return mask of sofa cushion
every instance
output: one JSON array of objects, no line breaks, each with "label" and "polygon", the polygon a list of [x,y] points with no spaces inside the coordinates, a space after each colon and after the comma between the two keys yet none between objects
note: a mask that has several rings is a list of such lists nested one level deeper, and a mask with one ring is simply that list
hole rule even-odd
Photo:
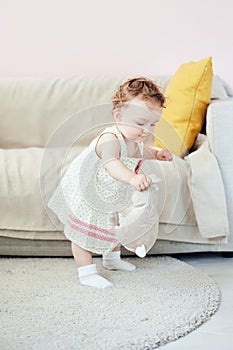
[{"label": "sofa cushion", "polygon": [[[74,157],[81,152],[80,146],[74,145],[71,149],[61,148],[33,148],[4,150],[0,149],[0,161],[2,165],[0,169],[1,182],[0,193],[0,229],[7,230],[49,232],[62,230],[63,226],[52,211],[48,208],[47,204],[51,196]],[[169,218],[169,223],[178,222],[184,225],[196,225],[195,216],[191,207],[186,214],[180,212],[178,204],[175,211],[173,199],[177,203],[177,194],[169,187],[173,185],[169,180],[174,167],[170,162],[159,162],[151,160],[147,162],[152,165],[165,176],[168,189],[168,193],[172,193],[174,197],[169,196],[164,203],[164,194],[160,199],[160,205],[163,209],[160,218],[163,223],[164,218]],[[186,171],[184,160],[178,158],[179,170],[184,176],[179,175],[182,190],[187,186],[185,173]],[[178,197],[185,207],[184,202],[187,201],[185,192],[179,191],[179,194],[184,194]],[[166,194],[166,190],[160,193]]]},{"label": "sofa cushion", "polygon": [[[70,78],[5,78],[0,80],[0,147],[6,149],[13,148],[36,147],[45,147],[55,132],[75,115],[79,121],[72,133],[76,133],[81,128],[85,120],[85,127],[91,127],[93,122],[107,123],[113,121],[111,110],[111,98],[119,84],[126,80],[129,77],[121,77],[117,78],[109,77],[74,77]],[[161,76],[150,76],[156,82],[164,92],[171,78],[170,74]],[[220,99],[226,96],[225,90],[219,78],[214,85],[213,96]],[[89,120],[88,126],[86,120],[87,112]],[[64,140],[60,139],[60,145],[64,144]]]},{"label": "sofa cushion", "polygon": [[211,96],[211,100],[226,100],[229,98],[228,93],[224,85],[224,83],[222,79],[217,75],[214,75],[213,78],[212,83]]},{"label": "sofa cushion", "polygon": [[181,157],[185,155],[192,146],[203,125],[207,107],[210,102],[211,89],[212,85],[212,63],[211,56],[197,62],[191,62],[181,65],[169,83],[165,92],[165,96],[167,97],[166,107],[163,111],[162,117],[157,125],[155,129],[155,146],[170,149],[171,152]]},{"label": "sofa cushion", "polygon": [[[1,180],[0,193],[0,229],[21,230],[31,231],[35,230],[42,231],[56,231],[59,224],[58,220],[53,222],[48,217],[45,203],[46,195],[50,196],[54,188],[52,186],[55,181],[51,181],[46,187],[42,187],[43,176],[42,172],[47,171],[47,179],[53,177],[55,173],[59,171],[59,158],[62,153],[60,149],[54,149],[48,150],[46,159],[48,167],[44,169],[43,162],[45,148],[33,148],[4,150],[0,148],[0,176]],[[64,165],[64,172],[71,159],[80,150],[74,148],[74,153],[70,152]]]},{"label": "sofa cushion", "polygon": [[27,149],[16,149],[4,150],[0,149],[0,162],[2,166],[0,168],[1,185],[0,190],[0,210],[1,214],[0,221],[0,229],[25,230],[41,229],[49,225],[50,229],[53,229],[52,225],[50,224],[41,200],[39,184],[40,168],[40,163],[43,152],[43,148],[29,148]]},{"label": "sofa cushion", "polygon": [[[36,79],[32,78],[20,79],[0,79],[0,121],[1,125],[0,132],[0,148],[45,147],[55,130],[63,123],[73,115],[95,105],[109,103],[112,92],[120,82],[120,79],[90,78],[78,78],[54,78]],[[111,119],[111,111],[107,118]]]}]

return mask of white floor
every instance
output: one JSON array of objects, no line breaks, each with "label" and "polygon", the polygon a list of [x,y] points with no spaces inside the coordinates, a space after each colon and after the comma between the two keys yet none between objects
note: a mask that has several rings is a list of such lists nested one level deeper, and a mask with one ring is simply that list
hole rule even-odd
[{"label": "white floor", "polygon": [[221,289],[222,299],[219,310],[205,323],[196,330],[181,338],[162,347],[161,350],[229,350],[233,350],[233,258],[224,258],[216,254],[196,254],[192,255],[186,255],[177,256],[175,257],[186,262],[198,269],[205,272],[215,280],[216,280]]}]

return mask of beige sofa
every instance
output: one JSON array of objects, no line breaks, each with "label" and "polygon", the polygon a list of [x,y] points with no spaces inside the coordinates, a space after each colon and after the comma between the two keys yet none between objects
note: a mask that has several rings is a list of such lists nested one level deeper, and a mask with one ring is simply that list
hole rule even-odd
[{"label": "beige sofa", "polygon": [[[0,79],[0,162],[1,166],[0,207],[0,255],[39,256],[71,256],[70,244],[65,238],[62,231],[62,225],[47,207],[47,202],[59,180],[69,165],[71,161],[99,131],[112,122],[110,99],[116,88],[126,77],[116,78],[100,77],[96,78],[80,77],[36,79],[30,78]],[[221,237],[215,240],[202,237],[195,219],[191,217],[191,225],[184,221],[179,225],[174,225],[172,232],[168,233],[166,223],[159,223],[159,238],[151,250],[150,254],[164,254],[208,251],[233,252],[233,164],[232,160],[233,126],[233,102],[219,77],[214,77],[212,92],[212,102],[208,108],[206,119],[206,132],[210,148],[217,160],[225,191],[230,231],[230,235],[225,240]],[[169,76],[152,77],[164,90],[170,78]],[[123,254],[132,254],[124,249]],[[222,214],[221,209],[219,213],[220,219]]]}]

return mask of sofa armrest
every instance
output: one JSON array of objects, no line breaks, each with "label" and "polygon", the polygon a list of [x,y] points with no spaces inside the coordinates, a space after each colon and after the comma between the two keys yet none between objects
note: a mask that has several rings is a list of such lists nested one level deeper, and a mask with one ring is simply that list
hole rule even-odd
[{"label": "sofa armrest", "polygon": [[206,131],[208,138],[209,143],[211,150],[217,158],[220,164],[229,163],[230,159],[232,160],[231,146],[233,146],[233,99],[228,99],[230,100],[224,101],[214,102],[209,105],[207,110],[206,123]]},{"label": "sofa armrest", "polygon": [[[222,176],[227,201],[228,213],[231,235],[233,236],[233,172],[233,154],[232,150],[233,146],[233,99],[228,99],[230,100],[224,101],[214,102],[209,105],[207,110],[206,123],[206,131],[211,151],[215,156],[218,162]],[[229,239],[233,240],[232,237]]]}]

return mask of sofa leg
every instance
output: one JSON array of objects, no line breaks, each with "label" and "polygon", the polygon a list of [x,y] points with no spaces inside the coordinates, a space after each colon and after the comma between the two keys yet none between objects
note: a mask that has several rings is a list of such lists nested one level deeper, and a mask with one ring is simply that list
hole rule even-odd
[{"label": "sofa leg", "polygon": [[233,256],[233,252],[221,252],[220,255],[225,258],[232,258]]}]

